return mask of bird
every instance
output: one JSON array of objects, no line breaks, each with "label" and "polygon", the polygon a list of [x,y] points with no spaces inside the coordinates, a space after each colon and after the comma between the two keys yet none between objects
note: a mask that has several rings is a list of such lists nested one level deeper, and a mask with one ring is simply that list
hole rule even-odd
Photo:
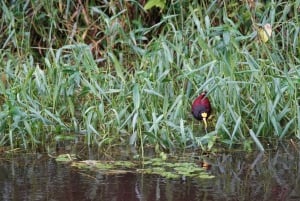
[{"label": "bird", "polygon": [[194,118],[200,121],[202,120],[204,123],[205,129],[207,132],[207,118],[210,116],[211,112],[212,111],[210,102],[207,96],[205,95],[207,94],[206,91],[204,91],[193,101],[191,111]]}]

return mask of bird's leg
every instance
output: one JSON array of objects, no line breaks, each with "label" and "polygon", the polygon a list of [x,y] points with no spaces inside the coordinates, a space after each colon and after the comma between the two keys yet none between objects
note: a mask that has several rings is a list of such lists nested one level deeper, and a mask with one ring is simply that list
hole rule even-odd
[{"label": "bird's leg", "polygon": [[204,125],[206,133],[207,133],[207,123],[206,118],[203,118]]},{"label": "bird's leg", "polygon": [[204,123],[206,134],[207,132],[207,124],[206,117],[207,119],[207,114],[208,113],[204,112],[202,114],[201,112],[202,119]]}]

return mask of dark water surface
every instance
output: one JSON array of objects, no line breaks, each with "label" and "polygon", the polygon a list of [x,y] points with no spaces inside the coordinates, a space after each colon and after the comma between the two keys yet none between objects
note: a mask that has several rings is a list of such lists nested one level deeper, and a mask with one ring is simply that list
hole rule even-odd
[{"label": "dark water surface", "polygon": [[287,200],[300,201],[300,169],[299,152],[296,148],[288,150],[282,148],[275,151],[267,151],[263,154],[257,153],[244,153],[242,152],[213,154],[204,156],[199,156],[195,153],[189,155],[190,158],[200,158],[199,162],[204,159],[207,163],[211,164],[211,168],[208,171],[216,177],[212,179],[198,179],[184,178],[176,180],[166,179],[156,175],[150,175],[130,173],[115,175],[108,175],[101,172],[92,172],[80,171],[65,164],[58,163],[53,159],[46,155],[36,154],[32,154],[9,156],[3,156],[0,160],[0,200],[28,200],[33,201],[38,200],[61,201],[74,200],[129,201],[143,200],[152,201],[192,201],[196,200],[205,201],[217,201],[236,200],[263,201],[263,200],[282,201]]}]

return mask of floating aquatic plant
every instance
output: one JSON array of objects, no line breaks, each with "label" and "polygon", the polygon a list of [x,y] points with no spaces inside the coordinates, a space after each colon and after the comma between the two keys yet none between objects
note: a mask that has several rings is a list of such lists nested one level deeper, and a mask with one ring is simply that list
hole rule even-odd
[{"label": "floating aquatic plant", "polygon": [[[99,161],[95,160],[73,161],[70,166],[80,169],[78,170],[102,171],[107,174],[121,174],[128,172],[133,172],[143,174],[150,174],[159,175],[166,178],[171,179],[179,179],[184,176],[184,177],[205,178],[213,178],[214,176],[209,174],[204,168],[200,167],[194,163],[190,162],[174,162],[176,163],[168,162],[161,158],[153,158],[143,161],[142,166],[137,162],[121,161]],[[63,155],[62,158],[68,158],[67,155]]]}]

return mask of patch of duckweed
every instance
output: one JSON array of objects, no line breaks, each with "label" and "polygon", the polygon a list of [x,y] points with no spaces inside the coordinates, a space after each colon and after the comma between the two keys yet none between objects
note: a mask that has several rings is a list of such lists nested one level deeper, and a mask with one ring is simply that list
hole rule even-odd
[{"label": "patch of duckweed", "polygon": [[106,164],[102,164],[96,161],[92,160],[87,160],[85,161],[75,161],[70,164],[72,165],[70,166],[75,167],[79,169],[89,169],[93,168],[100,169],[107,169],[112,168]]},{"label": "patch of duckweed", "polygon": [[58,156],[54,159],[58,162],[73,162],[71,161],[76,160],[76,155],[74,154],[62,154]]},{"label": "patch of duckweed", "polygon": [[[175,162],[175,163],[167,161],[163,158],[151,158],[149,159],[145,159],[142,163],[142,168],[137,165],[139,164],[135,162],[125,161],[100,161],[94,160],[76,161],[72,161],[71,166],[83,170],[99,171],[103,171],[107,174],[123,174],[128,172],[132,172],[144,174],[149,174],[158,175],[164,177],[168,179],[178,179],[182,177],[190,177],[204,179],[210,179],[215,177],[209,174],[205,169],[192,162]],[[61,156],[57,158],[57,161],[62,161],[62,162],[70,160],[71,156],[66,154]]]},{"label": "patch of duckweed", "polygon": [[166,162],[162,159],[160,158],[150,158],[152,159],[147,159],[143,161],[143,165],[149,165],[156,166],[160,166]]},{"label": "patch of duckweed", "polygon": [[135,163],[128,161],[114,161],[114,165],[117,167],[122,168],[133,168],[137,165]]},{"label": "patch of duckweed", "polygon": [[179,179],[181,176],[178,174],[171,172],[165,171],[167,172],[160,172],[162,173],[158,175],[162,175],[160,176],[164,177],[168,179]]},{"label": "patch of duckweed", "polygon": [[83,161],[73,161],[71,165],[71,166],[76,167],[80,169],[85,169],[104,170],[110,170],[115,169],[113,170],[120,169],[125,169],[132,168],[136,166],[137,165],[133,163],[128,161],[104,161],[90,160],[87,160]]},{"label": "patch of duckweed", "polygon": [[169,179],[177,179],[183,176],[190,177],[194,177],[206,179],[214,178],[214,176],[209,174],[204,168],[198,166],[194,163],[190,162],[177,162],[175,163],[167,162],[160,158],[155,158],[147,160],[143,163],[145,167],[143,168],[145,169],[139,171],[142,172],[146,174],[156,174],[165,177]]}]

